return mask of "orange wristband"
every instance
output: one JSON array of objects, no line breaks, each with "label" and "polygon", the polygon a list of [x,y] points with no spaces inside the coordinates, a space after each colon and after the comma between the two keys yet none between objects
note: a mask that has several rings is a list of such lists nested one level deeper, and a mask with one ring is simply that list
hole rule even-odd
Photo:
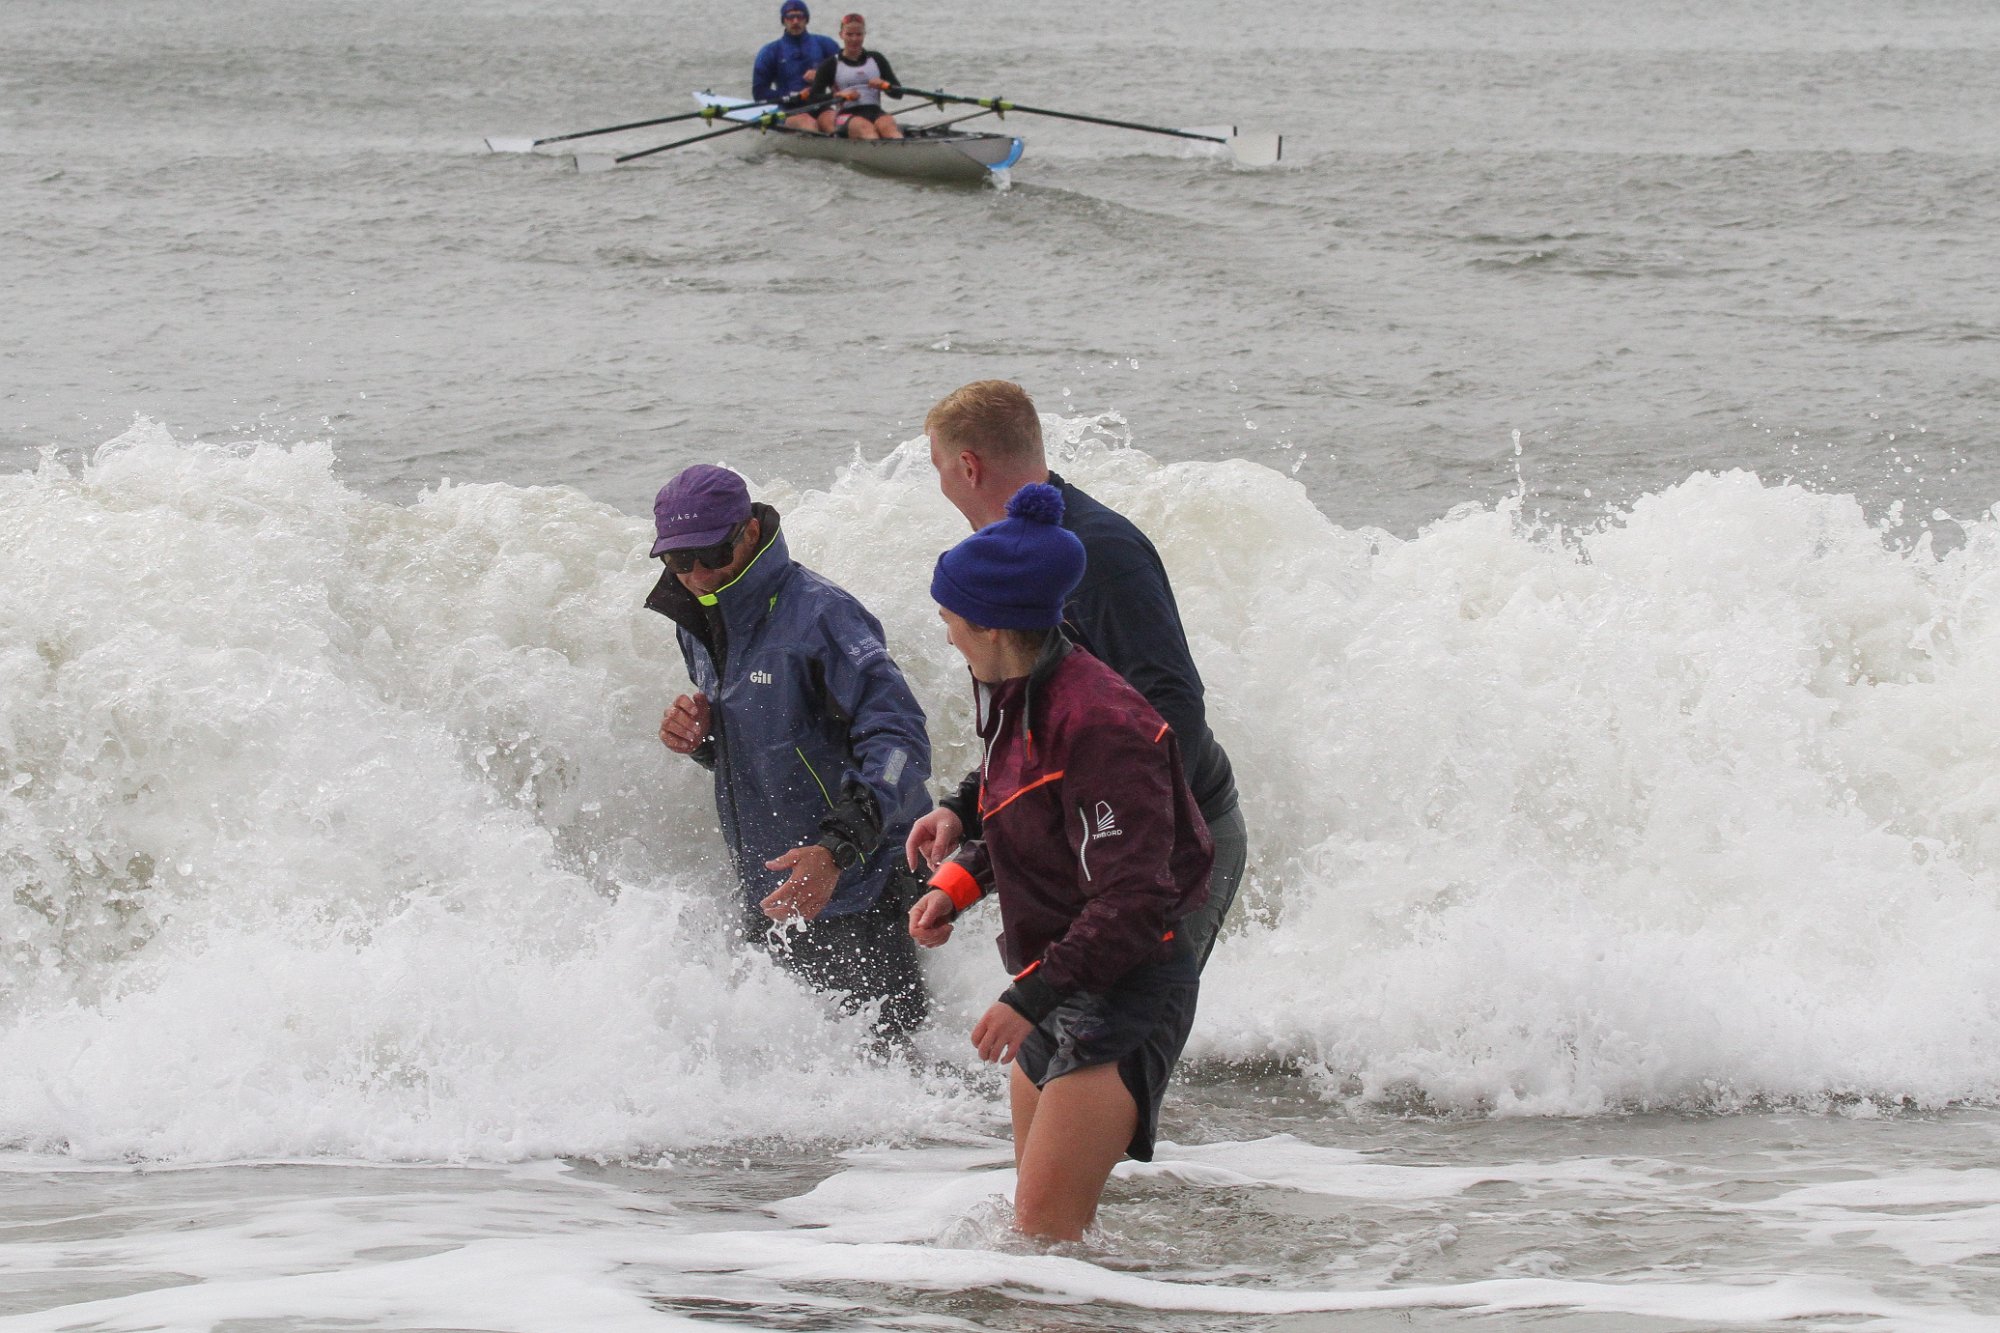
[{"label": "orange wristband", "polygon": [[975,878],[964,865],[956,861],[947,861],[934,873],[929,883],[929,887],[945,892],[952,902],[956,910],[963,911],[983,896]]}]

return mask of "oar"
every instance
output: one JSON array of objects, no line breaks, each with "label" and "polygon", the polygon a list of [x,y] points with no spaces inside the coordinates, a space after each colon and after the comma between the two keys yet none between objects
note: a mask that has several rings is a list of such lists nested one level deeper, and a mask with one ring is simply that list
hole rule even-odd
[{"label": "oar", "polygon": [[[601,154],[576,154],[571,157],[572,166],[580,172],[601,172],[678,147],[749,129],[766,129],[791,115],[815,112],[841,99],[829,98],[821,101],[766,113],[749,120],[731,124],[724,128],[621,155]],[[740,111],[746,108],[715,109],[718,115],[730,110]]]},{"label": "oar", "polygon": [[609,134],[621,131],[689,120],[698,118],[712,120],[724,115],[727,111],[744,109],[708,106],[696,111],[589,130],[534,139],[490,137],[484,141],[491,152],[525,153],[547,144]]},{"label": "oar", "polygon": [[997,113],[990,109],[985,109],[932,122],[917,126],[908,127],[911,132],[924,131],[931,131],[960,124],[966,121]]},{"label": "oar", "polygon": [[1273,132],[1254,131],[1247,133],[1233,131],[1227,137],[1096,116],[1026,106],[999,98],[974,98],[918,89],[896,88],[890,94],[932,101],[941,109],[945,101],[983,107],[1003,115],[1011,111],[1224,144],[1239,164],[1249,166],[1268,166],[1280,161],[1283,136]]}]

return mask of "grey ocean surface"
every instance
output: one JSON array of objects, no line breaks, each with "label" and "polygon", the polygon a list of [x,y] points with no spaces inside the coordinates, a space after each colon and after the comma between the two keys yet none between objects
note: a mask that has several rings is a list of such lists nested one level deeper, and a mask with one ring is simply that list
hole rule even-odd
[{"label": "grey ocean surface", "polygon": [[834,462],[911,437],[934,398],[970,377],[1016,377],[1054,410],[1121,411],[1156,456],[1291,463],[1329,518],[1402,531],[1513,487],[1517,429],[1529,488],[1568,516],[1588,517],[1700,468],[1738,467],[1952,511],[1991,504],[2000,213],[2000,21],[1985,4],[1384,4],[1323,9],[1166,3],[1091,16],[1058,4],[881,14],[875,39],[912,83],[1163,124],[1258,123],[1288,132],[1283,169],[1248,176],[1181,153],[1174,140],[1016,115],[1029,149],[1008,192],[909,187],[793,162],[747,164],[709,144],[585,181],[544,160],[486,157],[482,135],[559,133],[683,110],[691,87],[737,91],[768,18],[752,6],[16,3],[6,13],[10,205],[0,223],[10,267],[3,438],[18,460],[45,443],[94,446],[142,411],[184,432],[332,439],[357,482],[404,495],[436,477],[567,483],[637,513],[677,458],[723,452],[817,482]]},{"label": "grey ocean surface", "polygon": [[[1284,163],[1252,172],[1170,139],[1013,115],[1028,150],[1003,187],[932,187],[702,144],[597,176],[481,144],[684,111],[691,89],[743,92],[776,3],[10,0],[0,8],[0,494],[6,498],[0,868],[0,1329],[792,1329],[1992,1328],[1999,1319],[1999,792],[1991,714],[2000,389],[2000,8],[1983,0],[1479,0],[871,7],[871,39],[913,85],[1162,124],[1282,129]],[[952,526],[906,445],[943,392],[983,377],[1016,378],[1081,438],[1134,446],[1075,457],[1089,487],[1134,508],[1166,549],[1247,800],[1255,882],[1211,973],[1159,1163],[1113,1181],[1101,1244],[1069,1256],[1014,1251],[991,1200],[1008,1161],[996,1084],[941,1031],[921,1075],[848,1060],[850,1032],[769,977],[690,955],[713,835],[699,783],[644,743],[679,664],[641,614],[643,520],[657,485],[687,462],[727,460],[790,505],[804,549],[884,613],[940,735],[940,773],[969,761],[956,669],[928,639],[923,571]],[[994,982],[982,944],[939,985],[956,1015]],[[131,614],[149,628],[91,651],[91,628]],[[592,143],[638,149],[679,136],[670,126]]]}]

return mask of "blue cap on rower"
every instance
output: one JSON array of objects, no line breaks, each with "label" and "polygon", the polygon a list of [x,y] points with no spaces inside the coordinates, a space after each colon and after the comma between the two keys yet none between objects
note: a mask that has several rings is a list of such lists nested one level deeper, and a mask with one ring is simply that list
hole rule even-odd
[{"label": "blue cap on rower", "polygon": [[683,550],[713,545],[728,537],[737,525],[752,516],[751,502],[745,481],[730,469],[709,465],[694,465],[682,471],[658,492],[655,503],[656,541],[650,554],[656,557],[670,550]]},{"label": "blue cap on rower", "polygon": [[803,18],[810,20],[810,12],[803,0],[784,0],[780,12],[781,21],[795,11]]}]

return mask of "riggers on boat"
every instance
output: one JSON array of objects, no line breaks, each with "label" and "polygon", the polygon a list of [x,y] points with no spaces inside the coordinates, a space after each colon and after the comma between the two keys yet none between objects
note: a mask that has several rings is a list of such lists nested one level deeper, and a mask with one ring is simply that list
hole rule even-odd
[{"label": "riggers on boat", "polygon": [[[857,140],[776,126],[729,137],[754,151],[760,149],[801,157],[841,162],[881,174],[944,182],[977,183],[1016,164],[1023,152],[1022,139],[1004,134],[961,131],[943,124],[935,127],[904,127],[904,138]],[[743,98],[722,96],[706,91],[695,93],[697,105],[725,108],[726,119],[753,120],[771,109]]]}]

